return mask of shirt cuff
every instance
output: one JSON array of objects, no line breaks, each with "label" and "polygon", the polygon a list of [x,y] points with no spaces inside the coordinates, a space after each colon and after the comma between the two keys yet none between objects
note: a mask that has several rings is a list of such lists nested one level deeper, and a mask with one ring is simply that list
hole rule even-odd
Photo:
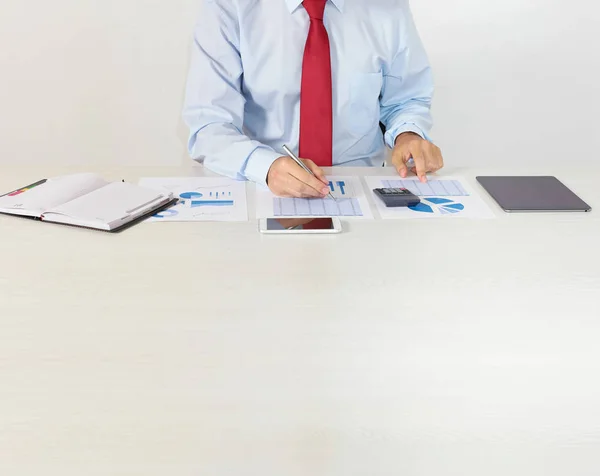
[{"label": "shirt cuff", "polygon": [[268,173],[272,165],[278,158],[282,157],[282,155],[270,149],[262,147],[259,147],[251,153],[247,160],[244,175],[248,180],[255,182],[266,187],[267,185],[267,179]]},{"label": "shirt cuff", "polygon": [[419,127],[413,123],[406,123],[396,127],[395,127],[387,131],[385,135],[385,141],[389,148],[393,149],[395,145],[396,140],[398,136],[404,133],[411,132],[416,134],[428,141],[432,142],[431,138]]}]

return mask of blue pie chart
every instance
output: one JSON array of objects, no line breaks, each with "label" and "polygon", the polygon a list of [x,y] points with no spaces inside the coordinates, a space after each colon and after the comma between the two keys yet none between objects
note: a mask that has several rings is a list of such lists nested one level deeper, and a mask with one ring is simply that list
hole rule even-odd
[{"label": "blue pie chart", "polygon": [[176,210],[170,209],[166,209],[155,215],[153,216],[156,218],[168,218],[173,217],[178,215],[178,213]]},{"label": "blue pie chart", "polygon": [[462,212],[465,208],[464,204],[456,202],[450,199],[435,197],[429,197],[418,204],[414,206],[408,207],[415,212],[434,214],[434,207],[436,207],[442,215],[454,214]]},{"label": "blue pie chart", "polygon": [[180,198],[183,199],[190,199],[199,198],[203,197],[203,194],[198,192],[185,192],[180,194]]}]

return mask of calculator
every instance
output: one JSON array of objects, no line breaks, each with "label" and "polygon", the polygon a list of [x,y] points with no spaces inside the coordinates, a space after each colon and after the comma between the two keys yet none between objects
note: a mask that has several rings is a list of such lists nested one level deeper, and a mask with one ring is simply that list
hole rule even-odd
[{"label": "calculator", "polygon": [[372,191],[381,199],[388,208],[417,206],[420,203],[421,199],[406,188],[379,188]]}]

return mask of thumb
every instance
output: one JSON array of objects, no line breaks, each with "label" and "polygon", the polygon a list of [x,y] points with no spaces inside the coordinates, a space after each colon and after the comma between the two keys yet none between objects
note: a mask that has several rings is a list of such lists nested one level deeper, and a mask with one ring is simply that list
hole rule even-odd
[{"label": "thumb", "polygon": [[309,169],[314,174],[316,178],[323,182],[324,184],[329,185],[329,181],[326,177],[325,174],[322,169],[318,166],[311,160],[305,159],[304,162],[305,164]]}]

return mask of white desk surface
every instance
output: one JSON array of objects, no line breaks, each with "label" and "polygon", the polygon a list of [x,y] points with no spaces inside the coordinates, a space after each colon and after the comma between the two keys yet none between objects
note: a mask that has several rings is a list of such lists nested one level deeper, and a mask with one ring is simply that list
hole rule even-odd
[{"label": "white desk surface", "polygon": [[[0,216],[0,475],[127,476],[448,476],[597,476],[600,471],[600,213],[508,215],[493,206],[499,218],[487,221],[352,221],[340,236],[283,237],[259,235],[256,220],[245,223],[144,224],[114,235]],[[600,207],[599,169],[550,167],[540,173],[557,175],[593,206]],[[203,174],[203,168],[99,168],[93,170],[111,179]],[[0,190],[7,190],[46,177],[76,170],[2,169]],[[478,174],[539,174],[540,170],[484,169],[446,170],[473,180]]]}]

